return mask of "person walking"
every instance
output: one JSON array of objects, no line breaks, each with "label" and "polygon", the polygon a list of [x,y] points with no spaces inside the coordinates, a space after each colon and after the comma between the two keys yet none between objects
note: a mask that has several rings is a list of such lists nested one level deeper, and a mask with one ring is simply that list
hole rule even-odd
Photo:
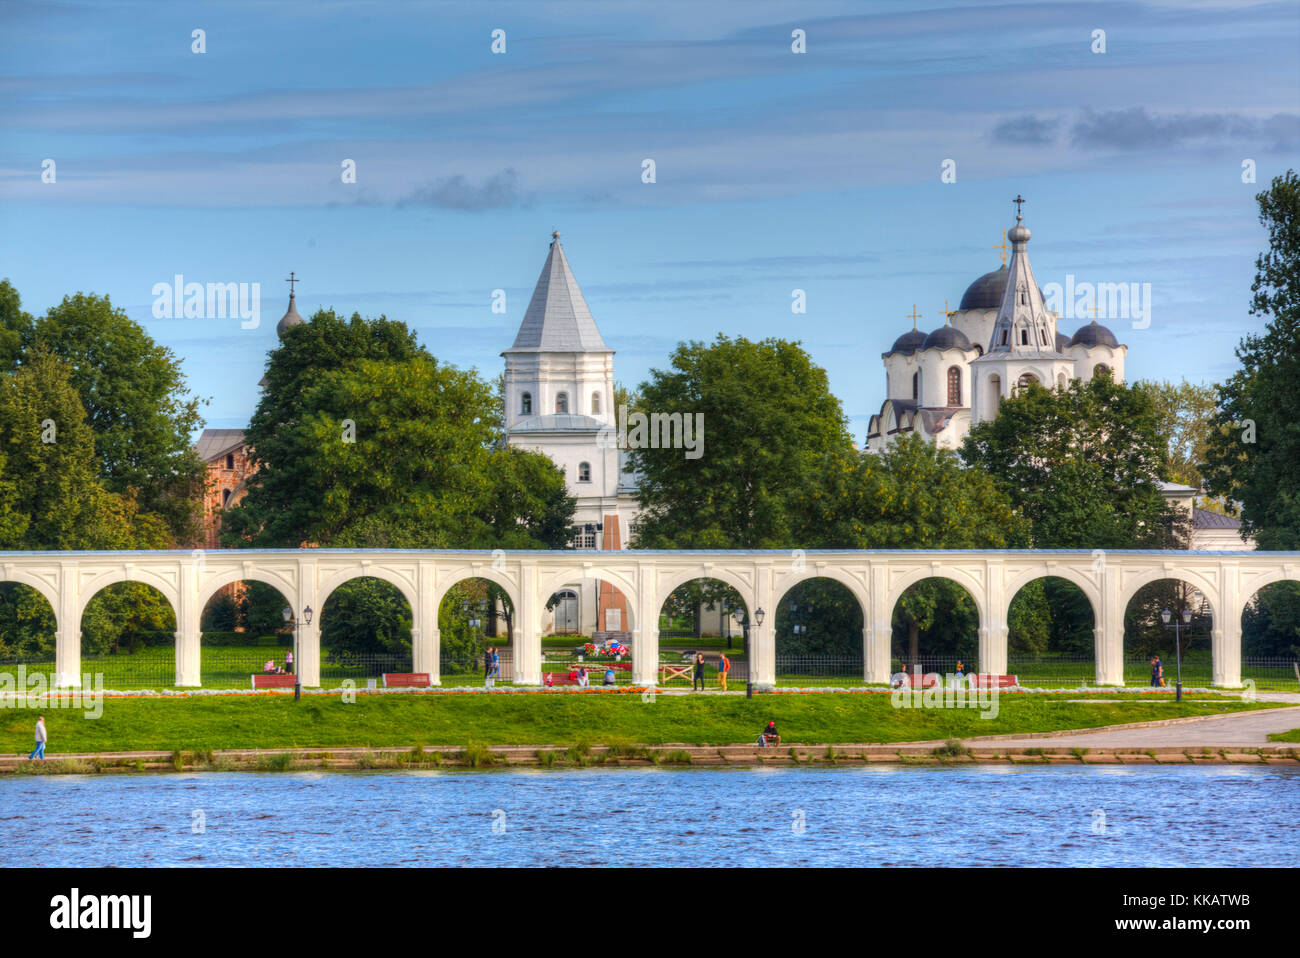
[{"label": "person walking", "polygon": [[485,679],[484,684],[485,688],[493,688],[493,677],[492,673],[493,661],[493,648],[489,646],[485,650],[484,657]]},{"label": "person walking", "polygon": [[1151,662],[1151,676],[1150,685],[1153,687],[1158,687],[1162,685],[1163,671],[1163,666],[1158,656],[1153,656]]},{"label": "person walking", "polygon": [[728,674],[731,668],[731,662],[723,651],[720,655],[718,670],[718,676],[720,685],[723,692],[727,691],[727,680]]},{"label": "person walking", "polygon": [[292,649],[291,649],[286,652],[285,673],[292,674],[294,669],[294,661]]},{"label": "person walking", "polygon": [[495,681],[500,680],[501,672],[499,651],[496,647],[492,647],[491,653],[492,657],[492,673],[493,685],[495,685]]},{"label": "person walking", "polygon": [[693,682],[693,690],[704,690],[704,658],[702,653],[697,653],[694,665]]},{"label": "person walking", "polygon": [[35,747],[28,757],[28,759],[37,758],[44,760],[44,753],[47,741],[47,732],[44,722],[43,715],[38,715],[35,727]]}]

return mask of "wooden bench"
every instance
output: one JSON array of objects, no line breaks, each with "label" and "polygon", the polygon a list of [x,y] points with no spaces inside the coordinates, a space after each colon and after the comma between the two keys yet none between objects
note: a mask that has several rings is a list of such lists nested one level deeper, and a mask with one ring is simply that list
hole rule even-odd
[{"label": "wooden bench", "polygon": [[909,672],[903,672],[904,680],[903,684],[911,688],[916,688],[923,689],[941,686],[943,677],[936,673],[922,673],[918,674]]},{"label": "wooden bench", "polygon": [[[611,663],[606,666],[587,668],[588,687],[602,687],[606,668],[614,669],[616,673],[622,671],[631,671],[631,663]],[[577,680],[570,678],[570,673],[577,669],[567,669],[562,671],[544,671],[542,678],[543,685],[547,684],[545,679],[548,675],[552,677],[551,687],[562,687],[577,686]]]},{"label": "wooden bench", "polygon": [[382,673],[383,688],[431,687],[431,677],[429,673]]},{"label": "wooden bench", "polygon": [[260,673],[251,675],[251,682],[253,690],[273,688],[293,688],[295,684],[295,676],[291,674]]},{"label": "wooden bench", "polygon": [[969,677],[973,688],[1007,688],[1018,686],[1018,676],[1014,675],[985,674],[980,673],[972,673]]}]

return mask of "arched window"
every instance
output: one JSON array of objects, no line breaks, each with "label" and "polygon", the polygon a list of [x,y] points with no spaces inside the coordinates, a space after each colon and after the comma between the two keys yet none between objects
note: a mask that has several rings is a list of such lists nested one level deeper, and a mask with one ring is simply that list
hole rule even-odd
[{"label": "arched window", "polygon": [[1017,393],[1025,391],[1031,384],[1039,384],[1038,378],[1031,373],[1024,373],[1019,378],[1017,382]]},{"label": "arched window", "polygon": [[1097,364],[1094,368],[1094,377],[1104,375],[1110,377],[1112,373],[1109,367],[1105,364]]},{"label": "arched window", "polygon": [[1042,345],[1047,345],[1047,340],[1045,330],[1039,329],[1040,336],[1040,340]]},{"label": "arched window", "polygon": [[234,470],[234,458],[233,454],[227,454],[226,459],[226,463],[225,468],[229,470]]},{"label": "arched window", "polygon": [[600,415],[601,409],[600,392],[593,392],[591,399],[591,409],[592,415]]},{"label": "arched window", "polygon": [[1003,328],[1001,336],[1000,345],[1004,346],[1008,345],[1008,330]]},{"label": "arched window", "polygon": [[532,397],[530,392],[524,392],[521,396],[521,402],[520,411],[522,415],[532,415]]},{"label": "arched window", "polygon": [[231,490],[227,489],[228,490],[223,490],[222,497],[222,504],[224,508],[227,505],[231,495]]},{"label": "arched window", "polygon": [[953,366],[948,369],[947,378],[948,406],[962,406],[961,385],[961,372],[958,366]]},{"label": "arched window", "polygon": [[1058,374],[1057,387],[1063,391],[1067,388],[1067,380],[1065,375],[1063,372]]},{"label": "arched window", "polygon": [[1028,330],[1022,328],[1020,332],[1020,345],[1028,345],[1029,341]]},{"label": "arched window", "polygon": [[591,465],[587,462],[580,462],[578,469],[578,482],[588,483],[591,482]]},{"label": "arched window", "polygon": [[912,400],[919,400],[920,384],[920,373],[919,370],[912,376]]},{"label": "arched window", "polygon": [[996,415],[1000,402],[1002,385],[1000,377],[995,374],[989,377],[988,382],[989,394],[986,406],[986,418],[993,419]]},{"label": "arched window", "polygon": [[556,414],[568,414],[568,398],[566,392],[561,392],[557,394],[555,408]]}]

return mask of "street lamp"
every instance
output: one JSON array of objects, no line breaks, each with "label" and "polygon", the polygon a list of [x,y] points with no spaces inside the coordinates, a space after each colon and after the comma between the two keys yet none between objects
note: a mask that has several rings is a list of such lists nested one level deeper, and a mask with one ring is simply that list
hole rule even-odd
[{"label": "street lamp", "polygon": [[[282,611],[282,616],[286,625],[293,621],[294,633],[294,654],[295,702],[300,701],[301,691],[301,659],[300,632],[297,621],[294,619],[293,610],[287,606]],[[310,625],[312,617],[312,610],[310,606],[304,609],[303,616],[306,623]]]},{"label": "street lamp", "polygon": [[[1181,678],[1181,655],[1180,636],[1181,628],[1190,624],[1191,616],[1191,609],[1184,608],[1181,614],[1181,623],[1173,617],[1169,609],[1161,611],[1161,619],[1166,629],[1173,628],[1175,632],[1177,672],[1176,683],[1176,702],[1181,702],[1182,689]],[[1173,621],[1171,626],[1171,617]]]},{"label": "street lamp", "polygon": [[[753,694],[752,671],[752,665],[750,653],[749,633],[750,627],[749,617],[745,608],[741,607],[733,610],[733,615],[737,623],[742,626],[743,631],[747,678],[746,687],[746,697],[751,699]],[[761,625],[765,616],[764,610],[760,608],[756,610],[754,618],[757,625]]]}]

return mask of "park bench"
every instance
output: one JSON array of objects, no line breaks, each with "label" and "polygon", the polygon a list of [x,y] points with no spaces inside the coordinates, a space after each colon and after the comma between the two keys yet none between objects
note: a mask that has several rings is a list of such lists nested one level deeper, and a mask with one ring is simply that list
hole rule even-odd
[{"label": "park bench", "polygon": [[382,673],[383,684],[385,688],[431,687],[430,673]]},{"label": "park bench", "polygon": [[[605,669],[613,669],[616,673],[630,671],[632,667],[630,663],[611,663],[603,664],[597,663],[587,669],[588,687],[602,687]],[[558,687],[577,686],[577,681],[569,677],[571,672],[577,669],[566,669],[562,671],[544,671],[542,679],[545,686],[546,674],[552,676],[552,687]]]},{"label": "park bench", "polygon": [[253,690],[275,688],[293,688],[295,684],[295,676],[291,674],[260,673],[251,675],[251,682]]},{"label": "park bench", "polygon": [[922,673],[918,674],[909,672],[903,672],[904,682],[909,687],[922,689],[934,687],[941,685],[943,677],[936,673]]},{"label": "park bench", "polygon": [[973,688],[1010,688],[1018,685],[1018,676],[980,673],[972,673],[969,677]]}]

